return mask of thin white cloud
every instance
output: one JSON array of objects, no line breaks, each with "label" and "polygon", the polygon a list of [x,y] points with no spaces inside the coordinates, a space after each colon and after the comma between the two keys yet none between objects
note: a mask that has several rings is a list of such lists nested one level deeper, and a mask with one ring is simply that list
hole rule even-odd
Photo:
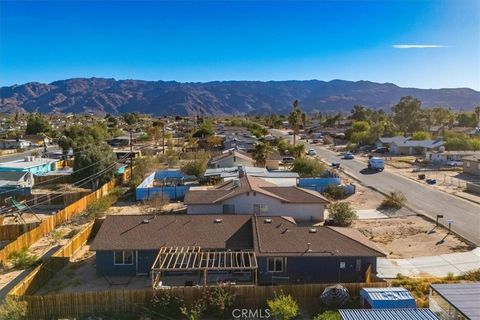
[{"label": "thin white cloud", "polygon": [[442,45],[424,44],[395,44],[397,45],[392,45],[393,48],[400,49],[415,49],[434,48],[444,48],[448,46]]}]

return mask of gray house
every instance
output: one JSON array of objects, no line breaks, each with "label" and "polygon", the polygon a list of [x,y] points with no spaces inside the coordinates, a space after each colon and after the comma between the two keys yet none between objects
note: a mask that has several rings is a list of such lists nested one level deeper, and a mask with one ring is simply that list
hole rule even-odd
[{"label": "gray house", "polygon": [[397,136],[395,137],[383,137],[379,139],[377,146],[388,147],[391,155],[425,155],[427,151],[437,150],[444,145],[444,141],[442,139],[430,140],[414,140],[410,137]]},{"label": "gray house", "polygon": [[152,285],[177,285],[212,284],[224,281],[269,284],[280,282],[296,283],[309,282],[349,282],[364,281],[366,272],[376,273],[377,257],[386,256],[376,246],[355,229],[299,225],[290,217],[259,217],[243,215],[165,215],[158,216],[132,215],[111,215],[106,218],[92,243],[91,247],[96,253],[96,267],[98,276],[131,276],[152,275]]},{"label": "gray house", "polygon": [[27,171],[0,171],[0,191],[5,194],[11,195],[14,194],[20,194],[27,195],[31,193],[31,189],[34,185],[34,177],[32,173]]}]

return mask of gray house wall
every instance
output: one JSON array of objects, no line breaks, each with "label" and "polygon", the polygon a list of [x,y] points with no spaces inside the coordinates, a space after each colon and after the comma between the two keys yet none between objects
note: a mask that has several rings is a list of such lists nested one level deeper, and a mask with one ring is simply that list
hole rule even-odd
[{"label": "gray house wall", "polygon": [[[315,283],[358,282],[364,281],[365,272],[370,264],[372,273],[376,273],[376,257],[301,257],[297,256],[291,257],[284,257],[284,267],[283,272],[268,272],[268,257],[257,257],[258,265],[258,278],[259,284],[267,284],[288,282],[291,283]],[[361,266],[360,271],[356,271],[356,260],[361,259]],[[345,262],[345,269],[340,269],[340,262]]]}]

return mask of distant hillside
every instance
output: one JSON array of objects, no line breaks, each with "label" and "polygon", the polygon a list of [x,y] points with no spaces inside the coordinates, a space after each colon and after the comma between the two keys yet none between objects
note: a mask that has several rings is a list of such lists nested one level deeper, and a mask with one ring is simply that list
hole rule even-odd
[{"label": "distant hillside", "polygon": [[480,93],[469,88],[447,89],[428,89],[402,88],[390,83],[377,83],[366,81],[357,82],[337,80],[327,82],[315,80],[307,81],[238,81],[195,83],[131,80],[120,80],[97,78],[77,78],[57,81],[49,84],[31,83],[0,88],[0,112],[13,112],[17,110],[42,113],[59,112],[67,113],[71,112],[122,113],[135,111],[155,115],[179,115],[196,114],[200,108],[210,115],[266,113],[285,113],[290,110],[292,101],[296,99],[300,100],[301,108],[308,112],[347,111],[357,104],[388,110],[403,96],[410,95],[420,99],[425,107],[440,106],[463,110],[470,110],[480,104]]}]

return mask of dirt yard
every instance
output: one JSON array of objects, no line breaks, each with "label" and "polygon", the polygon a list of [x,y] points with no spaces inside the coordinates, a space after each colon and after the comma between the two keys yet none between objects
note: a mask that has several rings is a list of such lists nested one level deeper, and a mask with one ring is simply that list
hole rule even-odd
[{"label": "dirt yard", "polygon": [[[369,188],[363,186],[358,183],[354,183],[356,187],[356,193],[344,200],[347,202],[355,209],[359,210],[360,209],[374,209],[378,207],[384,198],[383,195]],[[354,181],[349,181],[352,182]]]},{"label": "dirt yard", "polygon": [[439,228],[430,233],[428,232],[434,229],[435,224],[419,216],[407,216],[401,217],[384,219],[368,220],[355,220],[353,227],[359,230],[368,238],[373,241],[387,254],[388,258],[409,258],[421,256],[431,256],[456,252],[463,252],[472,249],[470,246],[452,234],[447,236],[447,230],[443,228]]},{"label": "dirt yard", "polygon": [[61,293],[87,291],[105,290],[112,289],[138,289],[151,287],[151,278],[146,276],[144,277],[104,277],[96,275],[95,262],[95,253],[90,250],[90,246],[86,245],[70,259],[70,263],[61,270],[40,289],[36,294],[40,295]]}]

